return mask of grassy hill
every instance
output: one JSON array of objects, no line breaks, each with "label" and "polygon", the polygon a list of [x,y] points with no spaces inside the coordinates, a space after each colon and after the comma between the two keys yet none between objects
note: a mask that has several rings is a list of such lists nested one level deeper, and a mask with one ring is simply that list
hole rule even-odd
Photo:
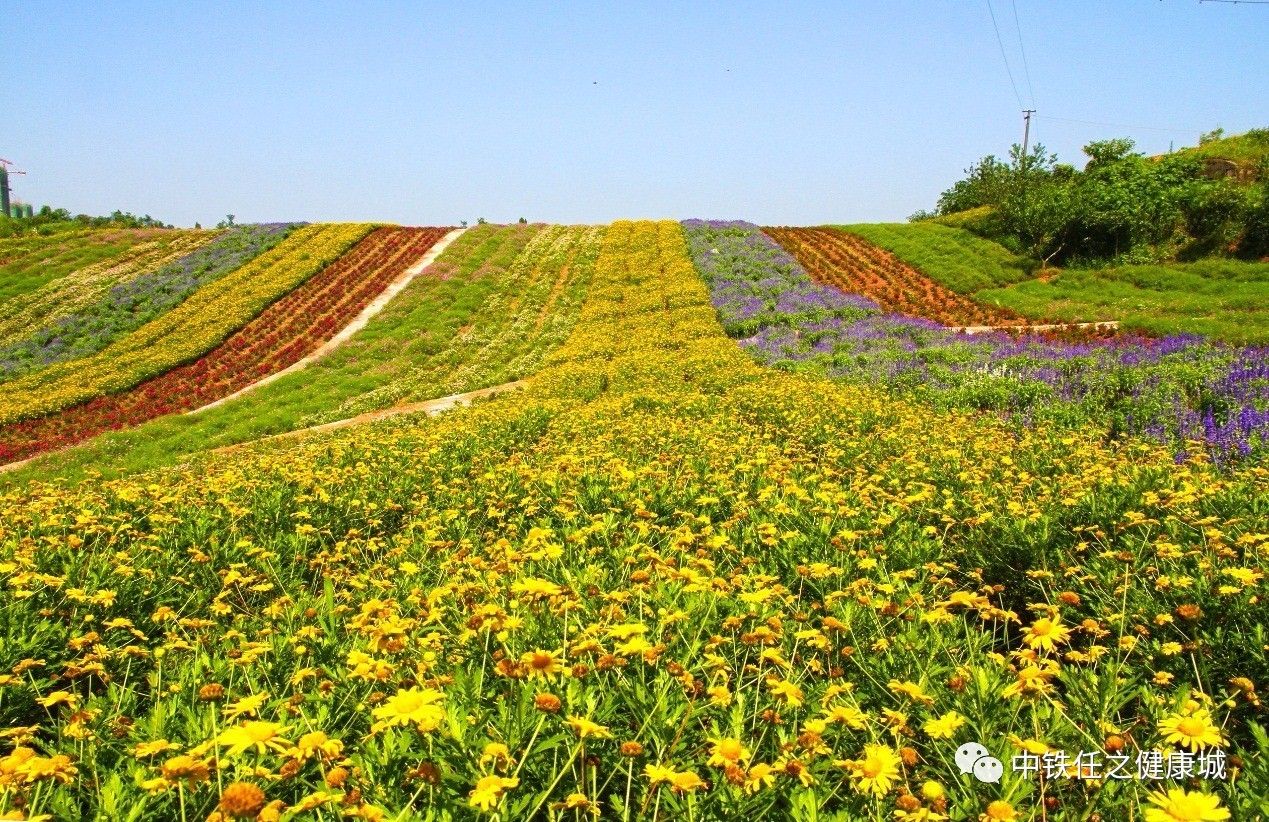
[{"label": "grassy hill", "polygon": [[1048,271],[1040,278],[1036,261],[1015,255],[999,244],[951,226],[925,221],[916,223],[847,225],[840,227],[885,248],[941,284],[985,304],[1005,308],[1039,321],[1091,322],[1118,319],[1123,327],[1157,335],[1195,333],[1238,344],[1269,344],[1269,263],[1216,259],[1199,262]]},{"label": "grassy hill", "polygon": [[1184,148],[1181,152],[1203,158],[1211,158],[1228,159],[1242,166],[1255,168],[1269,159],[1269,128],[1251,130],[1242,134],[1223,137],[1205,142],[1197,146]]},{"label": "grassy hill", "polygon": [[999,244],[982,238],[961,228],[927,222],[903,224],[857,224],[836,226],[855,234],[891,252],[920,269],[929,276],[954,291],[964,294],[971,294],[981,289],[1006,285],[1028,279],[1039,266],[1038,262],[1012,253]]}]

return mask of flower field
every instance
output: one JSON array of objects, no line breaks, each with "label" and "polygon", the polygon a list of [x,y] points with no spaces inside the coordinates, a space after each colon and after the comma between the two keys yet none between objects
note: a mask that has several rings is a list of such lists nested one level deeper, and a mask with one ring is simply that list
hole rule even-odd
[{"label": "flower field", "polygon": [[447,395],[512,381],[537,372],[547,354],[562,344],[572,329],[601,245],[605,227],[552,225],[535,229],[504,270],[490,266],[464,275],[448,260],[438,261],[433,277],[461,276],[468,282],[487,278],[497,287],[464,322],[448,346],[424,357],[407,358],[416,365],[386,384],[307,417],[302,422],[311,426],[403,403]]},{"label": "flower field", "polygon": [[288,367],[329,340],[448,231],[442,228],[411,229],[381,228],[371,233],[352,250],[257,315],[224,342],[194,362],[173,369],[125,391],[103,396],[46,416],[20,422],[0,430],[0,462],[16,461],[40,452],[70,445],[105,431],[134,426],[159,416],[195,409],[233,393],[270,374]]},{"label": "flower field", "polygon": [[931,320],[946,326],[1003,325],[1024,325],[1032,322],[1004,309],[979,303],[940,284],[885,250],[849,233],[827,228],[771,228],[766,232],[796,257],[808,274],[818,282],[870,299],[887,311]]},{"label": "flower field", "polygon": [[4,313],[0,320],[0,345],[7,345],[30,334],[32,329],[64,317],[98,300],[115,285],[180,257],[214,238],[216,232],[188,231],[172,231],[151,241],[140,243],[122,254],[76,270],[33,291],[10,298],[4,305]]},{"label": "flower field", "polygon": [[1191,335],[1154,340],[1122,335],[1111,339],[1073,342],[999,333],[965,336],[930,320],[883,312],[870,301],[813,283],[798,263],[752,224],[690,221],[685,224],[693,254],[709,284],[724,327],[763,363],[796,368],[809,367],[827,375],[910,392],[934,405],[1001,412],[1029,425],[1096,426],[1112,438],[1128,433],[1169,443],[1179,460],[1200,452],[1219,462],[1262,458],[1269,443],[1269,351],[1263,346],[1230,346]]},{"label": "flower field", "polygon": [[74,271],[124,254],[134,247],[168,235],[166,231],[154,229],[106,229],[63,232],[52,238],[37,235],[0,238],[0,305],[13,298],[36,290]]},{"label": "flower field", "polygon": [[[616,222],[604,232],[572,334],[548,356],[528,390],[436,418],[405,419],[212,457],[160,473],[74,486],[29,482],[0,496],[0,809],[57,818],[772,819],[1256,818],[1268,813],[1269,753],[1262,698],[1269,676],[1264,597],[1269,474],[1255,465],[1176,461],[1170,448],[1139,438],[1108,442],[1096,428],[1031,426],[958,408],[940,409],[866,385],[761,367],[726,334],[708,288],[736,272],[723,304],[745,305],[742,281],[783,267],[795,285],[756,284],[769,313],[780,296],[835,320],[877,313],[861,300],[815,291],[781,251],[752,233],[668,222]],[[1081,779],[1069,767],[981,782],[959,770],[953,754],[965,742],[981,742],[1002,759],[1095,749],[1127,757],[1227,753],[1225,778]]]},{"label": "flower field", "polygon": [[55,364],[0,385],[0,426],[46,415],[105,394],[121,391],[206,353],[268,306],[342,255],[373,228],[370,224],[330,224],[300,228],[278,245],[194,293],[181,304],[88,357]]},{"label": "flower field", "polygon": [[288,374],[260,388],[193,415],[168,415],[133,428],[105,433],[74,448],[35,458],[31,465],[0,476],[0,481],[20,484],[34,478],[81,479],[86,473],[116,475],[182,462],[195,453],[404,403],[492,386],[537,372],[546,354],[558,347],[572,328],[593,269],[604,227],[482,224],[461,235],[358,333],[301,373]]},{"label": "flower field", "polygon": [[197,289],[233,271],[278,244],[296,228],[297,224],[243,225],[217,235],[207,232],[196,248],[158,266],[133,267],[102,293],[96,278],[91,282],[79,271],[50,284],[49,301],[56,303],[57,311],[48,316],[37,317],[25,310],[14,310],[12,301],[6,311],[13,311],[12,324],[23,330],[0,345],[0,378],[7,379],[60,362],[91,355],[179,304]]}]

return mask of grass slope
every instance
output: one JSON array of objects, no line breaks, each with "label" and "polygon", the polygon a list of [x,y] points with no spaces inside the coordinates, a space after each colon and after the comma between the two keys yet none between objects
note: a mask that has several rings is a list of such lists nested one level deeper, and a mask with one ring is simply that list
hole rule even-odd
[{"label": "grass slope", "polygon": [[895,254],[947,288],[962,294],[971,294],[981,289],[1006,285],[1030,278],[1038,265],[1035,261],[1015,255],[1000,245],[962,229],[925,222],[900,224],[856,224],[837,227],[855,234]]},{"label": "grass slope", "polygon": [[91,265],[124,253],[139,244],[165,236],[169,232],[161,229],[146,229],[124,230],[107,230],[60,233],[52,236],[32,235],[0,239],[0,304],[13,297],[31,292],[82,267]]},{"label": "grass slope", "polygon": [[1004,308],[1035,319],[1052,319],[1073,322],[1119,320],[1124,328],[1158,336],[1179,333],[1201,334],[1236,344],[1262,344],[1269,341],[1269,264],[1217,259],[1188,263],[1130,266],[1112,268],[1055,270],[1052,277],[1042,281],[1033,277],[1036,262],[1013,254],[1000,245],[957,228],[924,222],[920,223],[847,225],[840,227],[889,250],[936,281],[979,302]]},{"label": "grass slope", "polygon": [[1269,264],[1226,260],[1208,260],[1187,264],[1147,265],[1091,270],[1065,270],[1046,282],[1035,280],[975,293],[976,298],[1009,307],[1020,313],[1033,316],[1049,316],[1069,321],[1120,320],[1122,326],[1156,335],[1197,333],[1235,343],[1269,344]]},{"label": "grass slope", "polygon": [[1211,141],[1200,146],[1182,149],[1186,153],[1205,158],[1219,158],[1231,160],[1243,166],[1254,167],[1269,158],[1269,129],[1254,129],[1242,134],[1234,135]]}]

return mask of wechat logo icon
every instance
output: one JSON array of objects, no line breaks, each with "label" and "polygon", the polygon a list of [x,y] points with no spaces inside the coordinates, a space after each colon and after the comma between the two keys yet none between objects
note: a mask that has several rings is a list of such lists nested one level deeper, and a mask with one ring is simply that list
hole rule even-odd
[{"label": "wechat logo icon", "polygon": [[1004,771],[1003,763],[992,755],[982,744],[971,742],[960,746],[955,755],[955,761],[962,774],[971,774],[982,783],[996,783],[1000,781]]}]

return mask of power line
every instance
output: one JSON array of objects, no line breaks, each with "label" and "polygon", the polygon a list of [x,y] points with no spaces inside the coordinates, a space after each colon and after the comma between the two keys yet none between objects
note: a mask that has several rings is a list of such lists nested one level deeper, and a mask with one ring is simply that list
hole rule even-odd
[{"label": "power line", "polygon": [[1020,108],[1025,107],[1020,96],[1003,44],[999,29],[990,0],[986,0],[995,33],[1013,92]]},{"label": "power line", "polygon": [[1269,0],[1200,0],[1200,4],[1206,2],[1218,2],[1232,4],[1262,4],[1269,5]]},{"label": "power line", "polygon": [[1035,106],[1035,99],[1030,76],[1028,63],[1021,33],[1016,0],[1011,0],[1013,13],[1015,20],[1015,24],[1024,71],[1031,104]]}]

